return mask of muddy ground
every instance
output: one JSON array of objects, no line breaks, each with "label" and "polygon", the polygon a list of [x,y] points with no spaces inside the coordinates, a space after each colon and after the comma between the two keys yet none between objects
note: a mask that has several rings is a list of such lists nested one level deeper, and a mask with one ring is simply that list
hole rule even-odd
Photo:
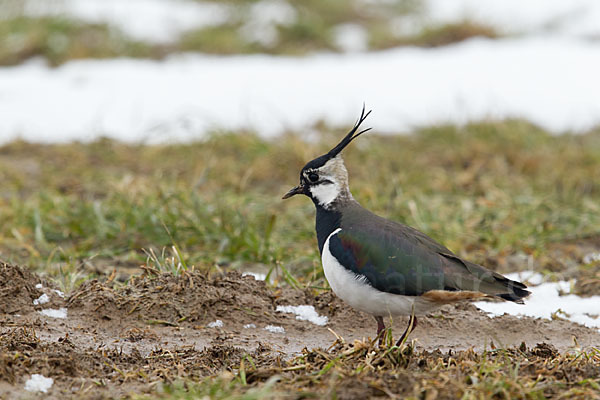
[{"label": "muddy ground", "polygon": [[[346,354],[358,357],[361,345],[370,352],[367,338],[374,336],[376,326],[372,318],[349,308],[330,292],[320,294],[288,288],[271,289],[262,281],[234,272],[207,275],[196,272],[176,276],[168,274],[135,277],[126,286],[112,281],[88,281],[63,298],[52,283],[22,268],[0,263],[0,398],[108,398],[156,392],[160,385],[185,378],[195,380],[230,372],[234,375],[239,371],[240,363],[250,355],[253,361],[254,373],[248,376],[249,382],[263,382],[275,374],[299,374],[293,358],[301,353],[315,364],[325,363],[335,355]],[[600,332],[563,320],[545,320],[504,316],[492,319],[472,305],[445,306],[445,308],[421,319],[411,338],[413,345],[406,365],[451,357],[476,359],[484,348],[518,348],[531,357],[543,359],[572,351],[591,349],[600,344]],[[411,386],[389,386],[385,381],[380,385],[348,385],[336,395],[341,398],[391,396],[392,392],[410,394]],[[305,305],[313,305],[320,315],[325,315],[330,320],[325,327],[296,319],[295,315],[275,312],[277,305]],[[54,384],[47,394],[34,395],[24,390],[25,383],[32,373],[54,378]],[[600,362],[577,369],[578,379],[598,378]],[[66,319],[48,317],[38,312],[48,308],[69,310]],[[393,331],[396,336],[403,331],[406,320],[401,318],[393,322]],[[264,329],[268,325],[283,327],[285,333],[271,332]],[[49,299],[48,303],[35,305],[34,301],[45,293]],[[287,395],[297,398],[304,388],[296,387]],[[302,376],[294,376],[293,383],[303,386]],[[222,327],[209,327],[216,320],[222,320]],[[461,393],[449,391],[448,398]],[[397,382],[398,373],[391,382]]]}]

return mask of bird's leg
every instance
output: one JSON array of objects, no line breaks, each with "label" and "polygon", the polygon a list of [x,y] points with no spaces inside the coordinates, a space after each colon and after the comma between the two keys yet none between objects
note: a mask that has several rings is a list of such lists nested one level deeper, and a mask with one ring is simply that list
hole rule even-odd
[{"label": "bird's leg", "polygon": [[385,328],[385,323],[384,325],[383,317],[379,316],[375,316],[375,318],[377,322],[377,335],[379,347],[383,344],[383,340]]},{"label": "bird's leg", "polygon": [[396,346],[400,346],[405,340],[412,331],[416,328],[417,324],[417,318],[414,314],[414,308],[412,313],[411,313],[408,325],[406,329],[396,344]]}]

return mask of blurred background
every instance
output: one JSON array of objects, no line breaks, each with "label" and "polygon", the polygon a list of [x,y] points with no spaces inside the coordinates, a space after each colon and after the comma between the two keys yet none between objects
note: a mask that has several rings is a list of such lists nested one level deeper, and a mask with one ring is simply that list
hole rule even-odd
[{"label": "blurred background", "polygon": [[116,272],[120,281],[139,271],[139,266],[178,273],[190,267],[212,269],[235,268],[295,286],[326,288],[314,236],[314,208],[307,199],[279,200],[283,193],[296,184],[301,165],[330,148],[355,121],[363,104],[374,112],[365,123],[375,129],[345,151],[354,195],[366,208],[422,230],[461,255],[502,272],[534,270],[548,277],[577,278],[577,294],[600,294],[600,16],[600,2],[593,0],[351,0],[237,0],[215,1],[177,0],[2,0],[0,8],[0,259],[25,265],[54,277],[68,291],[86,279]]},{"label": "blurred background", "polygon": [[0,65],[7,66],[0,72],[0,141],[4,143],[15,138],[38,141],[88,140],[103,136],[130,141],[152,142],[197,139],[208,131],[250,129],[267,138],[289,130],[307,129],[320,120],[340,128],[355,119],[363,102],[375,110],[371,123],[378,132],[395,133],[426,125],[487,119],[524,118],[553,132],[584,131],[597,124],[600,117],[600,80],[596,79],[600,64],[600,5],[594,0],[503,0],[365,0],[343,1],[230,0],[218,1],[172,0],[3,0],[0,5]]}]

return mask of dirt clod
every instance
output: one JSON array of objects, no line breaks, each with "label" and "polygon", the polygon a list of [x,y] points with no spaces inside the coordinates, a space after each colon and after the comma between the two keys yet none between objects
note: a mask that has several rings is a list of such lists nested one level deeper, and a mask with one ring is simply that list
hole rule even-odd
[{"label": "dirt clod", "polygon": [[41,283],[41,279],[30,272],[26,269],[0,262],[0,314],[10,314],[31,312],[34,308],[33,301],[42,294],[35,286]]}]

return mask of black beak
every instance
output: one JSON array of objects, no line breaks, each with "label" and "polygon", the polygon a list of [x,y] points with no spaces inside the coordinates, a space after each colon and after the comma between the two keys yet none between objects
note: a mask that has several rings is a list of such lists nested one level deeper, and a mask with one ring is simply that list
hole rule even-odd
[{"label": "black beak", "polygon": [[282,198],[282,199],[286,199],[291,197],[297,194],[303,194],[304,192],[304,186],[300,185],[298,186],[297,186],[288,191]]}]

